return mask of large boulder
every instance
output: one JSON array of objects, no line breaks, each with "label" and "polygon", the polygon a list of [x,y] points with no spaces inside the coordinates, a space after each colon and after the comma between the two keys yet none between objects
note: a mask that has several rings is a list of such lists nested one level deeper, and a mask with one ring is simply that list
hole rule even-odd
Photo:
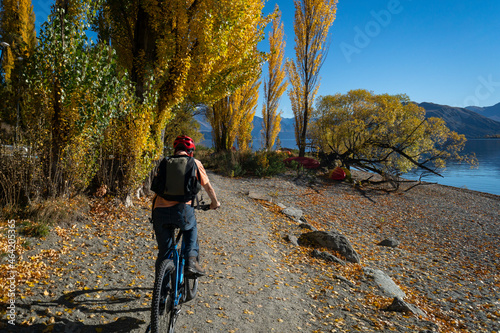
[{"label": "large boulder", "polygon": [[375,283],[380,289],[384,295],[391,297],[398,297],[403,299],[407,296],[402,289],[384,272],[378,269],[374,269],[366,267],[364,269],[364,273],[371,278],[372,278]]},{"label": "large boulder", "polygon": [[302,234],[299,238],[299,244],[305,244],[310,243],[328,248],[329,249],[336,251],[343,255],[347,261],[355,263],[360,263],[360,256],[354,249],[348,240],[345,236],[337,232],[333,231],[313,231],[306,233]]}]

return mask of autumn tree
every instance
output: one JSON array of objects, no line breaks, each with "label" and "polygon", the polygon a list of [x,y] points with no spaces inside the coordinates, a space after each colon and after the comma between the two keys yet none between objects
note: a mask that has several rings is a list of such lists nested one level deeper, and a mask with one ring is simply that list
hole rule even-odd
[{"label": "autumn tree", "polygon": [[466,141],[465,137],[449,130],[441,118],[426,118],[424,109],[411,102],[406,95],[376,95],[365,90],[353,90],[344,95],[323,96],[318,101],[311,133],[323,154],[323,160],[329,165],[355,166],[361,169],[377,173],[388,179],[397,179],[401,174],[415,170],[424,175],[429,173],[438,174],[438,168],[444,167],[448,159],[465,160],[469,157],[459,156]]},{"label": "autumn tree", "polygon": [[158,106],[155,112],[152,131],[158,142],[158,146],[162,145],[161,137],[167,121],[172,118],[173,107],[180,104],[186,98],[191,102],[210,105],[230,94],[256,74],[264,57],[255,46],[263,38],[263,29],[267,21],[262,15],[263,0],[238,0],[229,2],[216,0],[194,1],[146,1],[130,0],[126,1],[108,0],[105,4],[101,22],[97,25],[104,28],[101,35],[106,37],[106,32],[110,32],[111,45],[117,48],[121,63],[131,74],[131,78],[136,87],[136,94],[140,98],[145,91],[144,83],[150,75],[154,75],[158,94]]},{"label": "autumn tree", "polygon": [[208,121],[212,127],[213,140],[216,152],[226,151],[232,148],[236,140],[240,149],[245,150],[250,149],[251,139],[251,132],[253,128],[253,120],[256,110],[258,99],[258,91],[260,83],[257,76],[250,81],[246,83],[232,94],[225,97],[213,104],[213,106],[206,109],[205,113]]},{"label": "autumn tree", "polygon": [[30,0],[2,0],[0,3],[0,41],[10,45],[3,49],[2,63],[0,65],[0,82],[1,86],[0,97],[3,102],[0,106],[0,116],[3,120],[14,124],[17,120],[17,113],[16,106],[20,97],[19,84],[19,74],[24,61],[33,53],[36,44],[35,17],[32,4]]},{"label": "autumn tree", "polygon": [[319,87],[319,72],[326,58],[329,43],[328,39],[329,33],[329,29],[335,18],[337,0],[294,0],[295,8],[295,17],[294,24],[296,61],[287,60],[286,65],[286,69],[292,87],[289,91],[289,96],[291,101],[291,105],[295,120],[295,134],[300,157],[305,155],[306,137],[314,100]]},{"label": "autumn tree", "polygon": [[231,96],[227,96],[214,103],[211,107],[207,108],[206,116],[212,128],[212,138],[216,152],[229,150],[233,144],[237,134],[237,123],[239,120],[239,114],[235,114],[232,101]]},{"label": "autumn tree", "polygon": [[278,5],[277,4],[275,9],[276,15],[273,21],[273,25],[272,30],[269,34],[270,53],[268,59],[268,78],[264,82],[264,105],[262,110],[263,122],[263,145],[266,150],[271,151],[280,132],[281,112],[278,112],[279,100],[287,87],[288,83],[285,79],[285,72],[283,66],[283,59],[285,46],[284,35],[284,30]]},{"label": "autumn tree", "polygon": [[252,139],[253,120],[256,112],[259,94],[258,93],[260,85],[260,82],[256,76],[252,81],[247,82],[243,87],[237,90],[233,97],[235,106],[241,114],[241,120],[239,123],[237,133],[237,140],[238,148],[243,151],[251,149]]},{"label": "autumn tree", "polygon": [[[141,105],[135,103],[127,77],[119,75],[115,54],[112,49],[104,45],[94,45],[89,42],[84,32],[87,28],[88,16],[92,15],[92,10],[89,6],[71,7],[66,3],[56,4],[48,21],[42,27],[39,46],[28,60],[23,75],[23,81],[26,85],[21,116],[25,141],[38,157],[44,177],[43,192],[49,195],[58,195],[84,189],[88,186],[97,170],[98,147],[104,139],[107,129],[118,120],[131,116],[141,119]],[[128,132],[134,133],[133,128],[127,128]],[[124,140],[128,137],[122,135],[119,140]]]}]

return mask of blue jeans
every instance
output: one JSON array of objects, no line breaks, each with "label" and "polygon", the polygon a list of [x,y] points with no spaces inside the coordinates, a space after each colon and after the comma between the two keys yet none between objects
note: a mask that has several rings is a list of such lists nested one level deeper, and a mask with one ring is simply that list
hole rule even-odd
[{"label": "blue jeans", "polygon": [[186,259],[189,257],[198,257],[199,249],[197,238],[197,222],[195,216],[194,208],[183,203],[180,203],[172,207],[165,207],[155,208],[153,212],[153,225],[158,245],[158,255],[156,263],[157,268],[167,253],[168,249],[172,246],[174,234],[174,229],[168,226],[179,227],[183,232],[183,236],[182,253]]}]

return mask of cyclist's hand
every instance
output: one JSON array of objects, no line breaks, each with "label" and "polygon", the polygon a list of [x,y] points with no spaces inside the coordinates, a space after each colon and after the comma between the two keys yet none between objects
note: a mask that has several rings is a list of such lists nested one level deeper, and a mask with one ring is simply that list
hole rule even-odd
[{"label": "cyclist's hand", "polygon": [[215,202],[211,202],[210,207],[210,209],[216,209],[220,207],[221,206],[220,202],[216,201]]}]

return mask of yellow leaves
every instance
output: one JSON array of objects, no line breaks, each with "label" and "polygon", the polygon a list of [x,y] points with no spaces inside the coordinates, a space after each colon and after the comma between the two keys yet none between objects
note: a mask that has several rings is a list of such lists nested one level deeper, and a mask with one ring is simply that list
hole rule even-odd
[{"label": "yellow leaves", "polygon": [[297,143],[301,152],[305,150],[305,135],[309,120],[311,116],[313,102],[319,86],[319,71],[326,55],[326,50],[323,46],[327,41],[330,26],[335,18],[336,6],[336,0],[317,0],[307,1],[307,7],[303,0],[301,1],[295,1],[295,22],[294,20],[296,58],[295,62],[291,60],[286,61],[286,70],[291,83],[292,87],[289,91],[289,95],[295,119],[296,127],[296,135]]},{"label": "yellow leaves", "polygon": [[288,81],[283,82],[285,79],[285,71],[283,67],[283,60],[285,44],[284,39],[283,25],[280,21],[281,17],[281,13],[276,5],[276,16],[273,20],[273,28],[269,35],[270,53],[268,60],[268,67],[269,79],[264,82],[264,105],[262,111],[263,120],[264,140],[265,147],[270,151],[273,147],[281,127],[280,128],[281,115],[277,112],[279,105],[279,100],[287,87]]}]

